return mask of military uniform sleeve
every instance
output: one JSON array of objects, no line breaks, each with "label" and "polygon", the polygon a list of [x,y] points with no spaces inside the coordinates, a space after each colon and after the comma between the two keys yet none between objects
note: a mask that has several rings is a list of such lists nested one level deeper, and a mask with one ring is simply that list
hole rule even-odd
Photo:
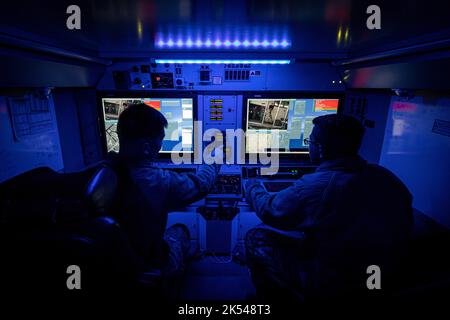
[{"label": "military uniform sleeve", "polygon": [[303,223],[307,218],[307,216],[304,209],[306,200],[305,201],[304,187],[300,179],[296,184],[275,194],[269,194],[259,182],[252,182],[250,185],[246,186],[246,195],[248,203],[252,206],[260,219],[266,224],[279,229],[288,230],[297,229],[299,225]]},{"label": "military uniform sleeve", "polygon": [[164,179],[167,183],[168,195],[168,210],[170,211],[182,208],[206,196],[213,186],[220,167],[216,165],[202,165],[199,169],[196,174],[188,173],[179,174],[171,171],[164,171]]}]

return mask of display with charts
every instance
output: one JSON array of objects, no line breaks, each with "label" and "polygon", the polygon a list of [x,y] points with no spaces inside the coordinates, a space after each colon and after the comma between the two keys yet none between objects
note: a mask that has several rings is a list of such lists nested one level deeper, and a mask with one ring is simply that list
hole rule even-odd
[{"label": "display with charts", "polygon": [[107,151],[119,151],[119,140],[117,134],[117,124],[120,114],[132,104],[143,103],[149,107],[158,110],[164,115],[168,122],[168,126],[165,130],[165,135],[160,153],[169,153],[174,152],[193,153],[193,98],[103,98],[102,101]]},{"label": "display with charts", "polygon": [[326,99],[270,98],[251,98],[247,100],[247,119],[246,132],[247,136],[246,147],[246,153],[274,152],[279,153],[306,153],[308,147],[304,144],[304,139],[309,137],[313,127],[313,119],[319,116],[332,113],[337,113],[339,103],[339,99]]}]

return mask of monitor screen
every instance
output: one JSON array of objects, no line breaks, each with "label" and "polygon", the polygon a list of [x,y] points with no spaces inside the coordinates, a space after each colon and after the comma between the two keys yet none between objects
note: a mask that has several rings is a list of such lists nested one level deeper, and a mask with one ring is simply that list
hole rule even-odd
[{"label": "monitor screen", "polygon": [[339,99],[312,99],[290,98],[249,98],[247,101],[247,128],[246,153],[274,152],[279,153],[307,153],[308,146],[304,143],[304,139],[309,137],[313,127],[313,119],[319,116],[332,113],[337,113],[339,103]]},{"label": "monitor screen", "polygon": [[119,151],[119,142],[116,130],[118,120],[120,113],[124,111],[129,105],[137,103],[145,103],[148,107],[153,108],[161,112],[166,118],[168,122],[168,126],[165,130],[165,136],[160,153],[182,152],[187,153],[193,153],[193,129],[194,125],[193,108],[193,98],[103,98],[102,101],[107,149],[107,151]]}]

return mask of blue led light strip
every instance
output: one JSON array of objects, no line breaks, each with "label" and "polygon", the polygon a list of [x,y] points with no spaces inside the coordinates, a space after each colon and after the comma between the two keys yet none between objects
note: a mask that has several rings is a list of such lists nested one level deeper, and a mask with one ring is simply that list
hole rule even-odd
[{"label": "blue led light strip", "polygon": [[272,49],[277,48],[285,49],[291,46],[291,43],[286,40],[281,40],[277,39],[269,40],[222,40],[218,39],[213,41],[208,39],[209,40],[203,40],[199,39],[195,40],[189,39],[185,40],[181,39],[175,40],[170,39],[166,41],[162,39],[155,41],[156,47],[161,48],[167,48],[165,49],[176,48],[221,48],[229,49],[236,48],[247,48],[251,49],[258,48]]},{"label": "blue led light strip", "polygon": [[210,59],[155,59],[155,63],[164,64],[166,63],[171,64],[289,64],[291,60],[271,60],[267,59],[263,60],[232,60]]}]

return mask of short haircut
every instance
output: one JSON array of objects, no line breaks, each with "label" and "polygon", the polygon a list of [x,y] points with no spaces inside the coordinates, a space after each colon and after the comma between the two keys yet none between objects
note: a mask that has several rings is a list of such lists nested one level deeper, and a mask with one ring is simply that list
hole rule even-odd
[{"label": "short haircut", "polygon": [[314,136],[317,141],[322,147],[327,155],[337,156],[354,155],[358,153],[365,132],[363,125],[355,118],[348,115],[333,114],[316,117],[318,118],[313,119],[313,123],[317,129]]},{"label": "short haircut", "polygon": [[164,132],[164,128],[167,128],[168,123],[163,114],[151,107],[143,103],[132,104],[120,114],[117,126],[117,132],[120,140],[135,140],[147,138],[158,138],[163,136]]}]

